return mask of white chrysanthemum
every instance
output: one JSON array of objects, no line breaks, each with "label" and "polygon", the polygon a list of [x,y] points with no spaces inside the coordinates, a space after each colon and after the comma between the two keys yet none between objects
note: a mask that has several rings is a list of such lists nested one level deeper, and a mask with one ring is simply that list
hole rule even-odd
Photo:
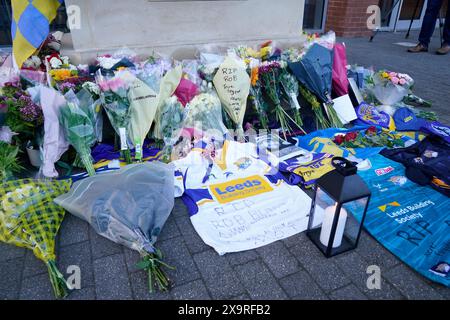
[{"label": "white chrysanthemum", "polygon": [[56,69],[62,66],[62,64],[63,64],[61,60],[56,57],[52,57],[54,58],[51,58],[49,62],[52,68],[55,69]]}]

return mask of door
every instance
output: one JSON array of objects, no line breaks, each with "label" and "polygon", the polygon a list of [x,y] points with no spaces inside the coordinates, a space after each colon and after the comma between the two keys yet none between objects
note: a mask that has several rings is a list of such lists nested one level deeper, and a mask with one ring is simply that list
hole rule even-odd
[{"label": "door", "polygon": [[426,8],[427,0],[380,0],[379,4],[381,11],[381,29],[390,31],[393,30],[408,30],[412,17],[413,18],[412,29],[420,29]]},{"label": "door", "polygon": [[412,18],[413,20],[412,29],[420,29],[421,27],[426,8],[426,0],[404,0],[400,11],[396,29],[399,30],[408,30]]}]

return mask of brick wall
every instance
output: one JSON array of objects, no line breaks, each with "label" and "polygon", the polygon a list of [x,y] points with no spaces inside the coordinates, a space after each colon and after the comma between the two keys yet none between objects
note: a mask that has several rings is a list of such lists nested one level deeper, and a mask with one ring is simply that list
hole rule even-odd
[{"label": "brick wall", "polygon": [[367,36],[371,34],[371,31],[367,29],[367,20],[371,14],[365,13],[369,5],[378,5],[379,1],[377,0],[329,0],[327,13],[325,31],[334,30],[338,36],[352,37],[361,36]]}]

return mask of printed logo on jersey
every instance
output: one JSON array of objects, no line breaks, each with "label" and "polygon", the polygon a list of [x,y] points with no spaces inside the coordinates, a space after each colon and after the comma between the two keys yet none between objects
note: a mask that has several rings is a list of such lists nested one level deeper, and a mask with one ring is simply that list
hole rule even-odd
[{"label": "printed logo on jersey", "polygon": [[398,186],[402,186],[403,185],[408,181],[406,177],[402,176],[394,176],[390,178],[389,181]]},{"label": "printed logo on jersey", "polygon": [[238,167],[239,170],[244,170],[251,166],[252,162],[253,161],[249,158],[247,157],[243,157],[234,162],[234,164],[237,168]]},{"label": "printed logo on jersey", "polygon": [[387,208],[390,207],[398,207],[402,206],[397,202],[396,201],[389,203],[385,205],[379,206],[378,209],[383,212],[386,212]]},{"label": "printed logo on jersey", "polygon": [[254,175],[246,178],[237,179],[222,183],[210,185],[209,188],[211,192],[215,197],[219,203],[223,204],[231,202],[236,200],[243,199],[254,196],[264,193],[273,191],[273,189],[267,181],[262,177],[258,175]]},{"label": "printed logo on jersey", "polygon": [[375,171],[376,175],[379,176],[385,175],[395,170],[394,169],[392,166],[390,166],[388,167],[377,169]]}]

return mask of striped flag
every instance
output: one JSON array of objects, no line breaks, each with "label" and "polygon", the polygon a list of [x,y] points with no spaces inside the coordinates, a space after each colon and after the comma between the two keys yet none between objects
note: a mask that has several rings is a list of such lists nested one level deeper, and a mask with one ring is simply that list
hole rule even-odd
[{"label": "striped flag", "polygon": [[28,59],[41,45],[47,37],[49,33],[49,26],[52,20],[56,17],[57,9],[64,0],[11,0],[13,17],[12,18],[11,32],[13,41],[13,53],[17,66],[21,67],[24,61]]}]

